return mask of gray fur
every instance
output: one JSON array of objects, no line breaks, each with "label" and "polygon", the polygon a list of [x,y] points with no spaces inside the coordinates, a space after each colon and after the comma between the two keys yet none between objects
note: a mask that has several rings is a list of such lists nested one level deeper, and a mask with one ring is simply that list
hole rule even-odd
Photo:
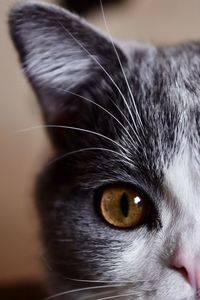
[{"label": "gray fur", "polygon": [[[124,45],[115,44],[133,95],[130,94],[111,41],[76,16],[55,6],[36,4],[26,4],[13,9],[10,15],[11,34],[20,56],[25,72],[34,88],[42,108],[45,123],[66,126],[71,128],[48,128],[47,130],[55,148],[55,155],[37,179],[36,198],[41,220],[43,237],[56,291],[73,289],[97,285],[97,283],[81,282],[72,279],[103,281],[104,288],[83,291],[65,295],[62,299],[95,299],[124,294],[128,295],[117,299],[196,300],[195,292],[181,273],[174,269],[171,262],[182,235],[181,242],[190,243],[191,249],[200,254],[199,222],[198,213],[200,206],[198,201],[199,169],[199,145],[200,127],[199,120],[200,112],[199,107],[200,43],[191,43],[170,47],[158,47],[136,43]],[[152,209],[152,216],[148,223],[131,230],[119,230],[104,223],[98,214],[95,203],[99,193],[105,185],[115,182],[124,182],[135,186],[143,191],[148,196]],[[69,155],[65,153],[88,147],[96,147],[110,150],[92,150]],[[179,175],[185,174],[181,183],[191,198],[184,197],[178,184]],[[129,282],[120,287],[108,288],[105,281],[110,285],[116,282]],[[99,105],[114,115],[120,122],[101,109]],[[73,126],[85,129],[86,133],[72,129]],[[98,105],[84,101],[85,96]],[[113,143],[102,135],[114,140]],[[68,92],[79,94],[82,98]],[[91,131],[99,133],[94,136]],[[59,160],[60,155],[66,155]]]}]

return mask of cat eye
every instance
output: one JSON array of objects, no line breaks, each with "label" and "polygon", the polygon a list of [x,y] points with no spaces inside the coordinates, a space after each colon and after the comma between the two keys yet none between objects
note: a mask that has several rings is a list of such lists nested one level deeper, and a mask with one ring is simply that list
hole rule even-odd
[{"label": "cat eye", "polygon": [[130,186],[120,185],[111,185],[106,188],[103,193],[101,198],[100,205],[101,213],[103,218],[110,224],[116,227],[121,228],[132,228],[144,223],[147,218],[148,218],[149,214],[149,204],[145,196],[134,188]]}]

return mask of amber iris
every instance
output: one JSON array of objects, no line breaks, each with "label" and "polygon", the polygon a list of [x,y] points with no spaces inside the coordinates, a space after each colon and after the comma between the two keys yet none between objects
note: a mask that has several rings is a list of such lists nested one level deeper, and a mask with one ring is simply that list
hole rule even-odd
[{"label": "amber iris", "polygon": [[120,185],[113,185],[106,188],[102,194],[100,206],[102,215],[105,220],[112,225],[121,228],[127,228],[134,227],[144,222],[145,219],[148,213],[148,207],[145,197],[132,187],[128,186]]}]

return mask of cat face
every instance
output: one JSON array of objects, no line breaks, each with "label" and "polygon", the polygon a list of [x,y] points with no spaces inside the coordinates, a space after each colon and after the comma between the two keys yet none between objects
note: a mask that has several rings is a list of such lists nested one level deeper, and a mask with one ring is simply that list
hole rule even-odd
[{"label": "cat face", "polygon": [[[199,118],[200,114],[199,102],[200,48],[199,43],[190,43],[172,47],[157,47],[135,43],[121,46],[94,29],[83,20],[74,15],[55,6],[36,4],[26,4],[14,8],[10,15],[11,34],[19,54],[24,70],[36,93],[43,113],[46,128],[55,150],[55,155],[46,166],[37,181],[36,196],[37,204],[41,219],[43,238],[56,292],[64,291],[50,299],[140,299],[169,300],[198,299],[198,292],[200,288],[200,170],[199,142],[200,130]],[[131,211],[133,202],[122,201],[118,195],[128,195],[128,190],[135,195],[139,218],[134,224],[130,214],[131,226],[123,226],[127,216],[123,209]]]}]

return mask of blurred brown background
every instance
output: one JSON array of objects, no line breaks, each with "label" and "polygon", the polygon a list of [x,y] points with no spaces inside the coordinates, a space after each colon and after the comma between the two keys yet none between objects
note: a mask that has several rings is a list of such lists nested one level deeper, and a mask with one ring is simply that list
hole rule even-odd
[{"label": "blurred brown background", "polygon": [[[15,133],[16,130],[40,124],[40,114],[33,94],[20,68],[15,51],[9,38],[6,21],[8,10],[16,0],[0,0],[0,7],[0,123],[0,185],[0,281],[5,287],[16,282],[36,282],[44,279],[41,257],[42,251],[39,244],[38,231],[38,223],[32,200],[33,179],[43,163],[49,156],[50,148],[42,129],[19,134]],[[174,43],[187,40],[200,40],[200,0],[124,0],[122,1],[113,1],[115,5],[110,5],[105,8],[107,21],[113,36],[124,39],[136,39],[164,44]],[[85,16],[93,23],[105,30],[100,10],[96,8]],[[0,299],[14,299],[11,295],[7,298],[5,292],[0,289]],[[31,299],[26,295],[24,299]]]}]

